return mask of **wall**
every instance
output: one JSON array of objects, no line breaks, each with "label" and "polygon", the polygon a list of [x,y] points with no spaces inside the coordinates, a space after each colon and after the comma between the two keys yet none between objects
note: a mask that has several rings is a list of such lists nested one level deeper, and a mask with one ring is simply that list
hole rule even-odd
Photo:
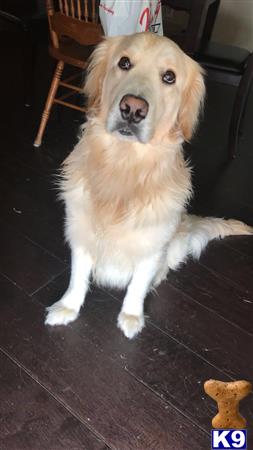
[{"label": "wall", "polygon": [[213,32],[212,39],[218,42],[234,45],[252,50],[253,50],[253,0],[221,0],[221,2]]}]

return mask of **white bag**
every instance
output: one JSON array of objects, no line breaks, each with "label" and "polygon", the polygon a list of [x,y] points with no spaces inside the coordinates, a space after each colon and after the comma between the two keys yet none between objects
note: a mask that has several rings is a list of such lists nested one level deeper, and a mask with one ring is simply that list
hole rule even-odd
[{"label": "white bag", "polygon": [[99,11],[100,18],[103,29],[106,36],[126,35],[144,31],[149,31],[163,35],[161,4],[161,0],[100,0]]}]

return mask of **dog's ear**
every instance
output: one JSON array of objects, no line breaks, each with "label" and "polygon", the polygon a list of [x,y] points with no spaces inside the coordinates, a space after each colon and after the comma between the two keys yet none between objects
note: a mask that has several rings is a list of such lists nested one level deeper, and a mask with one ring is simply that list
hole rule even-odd
[{"label": "dog's ear", "polygon": [[107,61],[107,56],[109,45],[109,39],[104,39],[96,48],[91,55],[84,87],[84,94],[88,97],[88,102],[87,106],[89,111],[94,113],[99,110],[101,100],[102,88],[104,77],[106,73]]},{"label": "dog's ear", "polygon": [[198,122],[199,116],[203,106],[205,94],[205,87],[203,75],[204,72],[200,65],[187,56],[186,57],[188,73],[186,84],[183,92],[181,104],[178,115],[177,126],[183,137],[185,141],[190,141],[195,129]]}]

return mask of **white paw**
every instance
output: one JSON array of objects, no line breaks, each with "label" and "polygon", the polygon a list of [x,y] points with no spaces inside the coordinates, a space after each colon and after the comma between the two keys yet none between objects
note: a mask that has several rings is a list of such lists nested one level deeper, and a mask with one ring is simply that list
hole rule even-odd
[{"label": "white paw", "polygon": [[118,317],[118,323],[117,321],[118,326],[123,332],[126,337],[130,339],[134,338],[143,328],[145,324],[144,317],[143,315],[139,316],[127,314],[123,312],[121,312]]},{"label": "white paw", "polygon": [[51,306],[47,308],[46,307],[47,315],[45,320],[45,324],[53,326],[56,325],[66,325],[76,319],[78,315],[78,311],[68,308],[60,301],[58,301]]}]

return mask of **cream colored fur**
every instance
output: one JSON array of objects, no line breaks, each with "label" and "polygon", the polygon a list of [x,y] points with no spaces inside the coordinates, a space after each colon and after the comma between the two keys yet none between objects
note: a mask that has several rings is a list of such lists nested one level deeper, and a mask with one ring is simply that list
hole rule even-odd
[{"label": "cream colored fur", "polygon": [[[69,323],[77,317],[86,294],[91,276],[98,284],[119,288],[128,288],[118,320],[118,325],[129,339],[133,337],[144,327],[143,305],[145,297],[151,286],[159,284],[167,275],[169,268],[176,269],[190,254],[197,258],[209,240],[231,234],[246,234],[251,232],[250,228],[238,221],[225,221],[221,219],[200,218],[187,215],[184,210],[191,195],[191,182],[190,171],[183,158],[182,142],[190,139],[197,123],[205,91],[201,67],[183,53],[171,40],[148,33],[142,33],[131,36],[111,38],[103,41],[94,52],[90,66],[85,89],[89,102],[89,118],[83,134],[79,142],[64,164],[62,174],[61,191],[66,207],[66,236],[72,251],[72,268],[70,284],[63,298],[48,309],[46,323],[52,325]],[[149,105],[148,116],[138,125],[140,134],[126,138],[114,130],[119,118],[119,102],[126,93],[145,98]],[[167,85],[161,80],[165,70],[174,70],[177,81],[172,85]],[[128,56],[132,63],[130,71],[123,71],[117,66],[121,56]]]}]

